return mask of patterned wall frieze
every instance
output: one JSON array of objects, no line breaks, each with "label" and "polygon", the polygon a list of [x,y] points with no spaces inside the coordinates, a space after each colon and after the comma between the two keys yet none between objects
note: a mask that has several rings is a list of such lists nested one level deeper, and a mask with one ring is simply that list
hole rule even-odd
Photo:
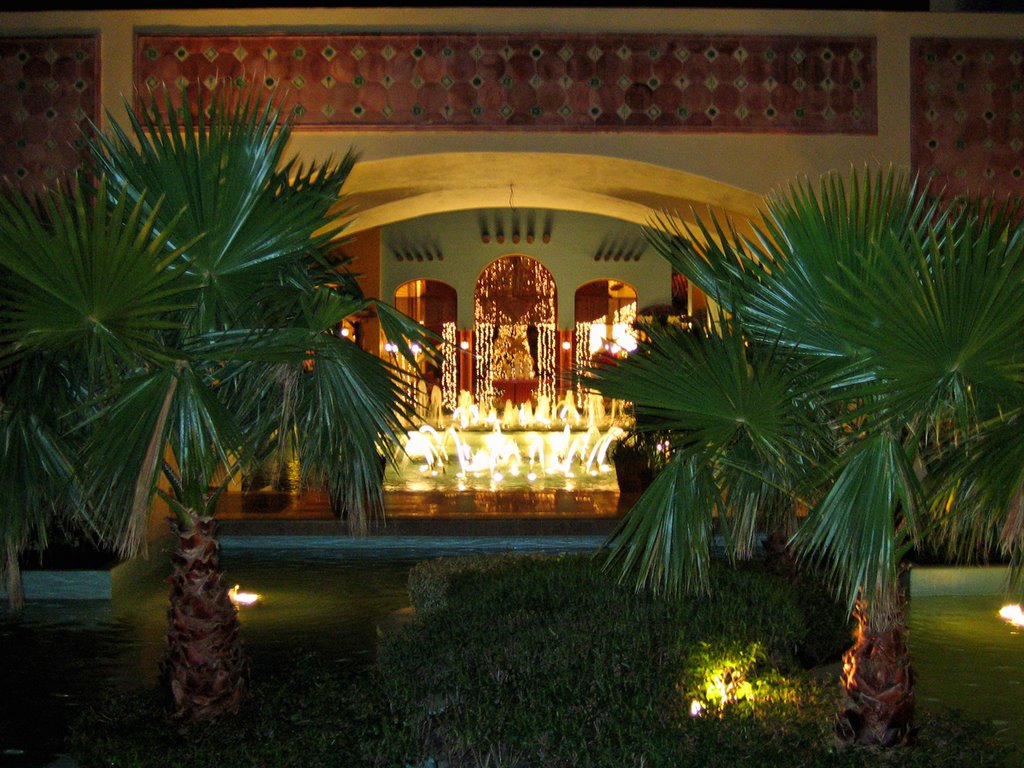
[{"label": "patterned wall frieze", "polygon": [[911,155],[913,168],[937,189],[944,189],[946,197],[975,192],[992,193],[1002,196],[1024,194],[1024,39],[914,38],[911,43]]},{"label": "patterned wall frieze", "polygon": [[29,190],[36,191],[49,186],[80,165],[80,150],[84,132],[89,130],[90,121],[98,123],[100,104],[99,84],[100,66],[98,36],[0,37],[0,143],[4,148],[0,161],[0,173]]},{"label": "patterned wall frieze", "polygon": [[268,90],[284,92],[287,106],[295,110],[298,127],[334,129],[410,129],[594,131],[693,131],[875,134],[877,127],[875,38],[744,35],[676,35],[544,34],[294,35],[216,36],[137,34],[134,79],[141,94],[164,83],[211,86],[224,79],[261,82]]}]

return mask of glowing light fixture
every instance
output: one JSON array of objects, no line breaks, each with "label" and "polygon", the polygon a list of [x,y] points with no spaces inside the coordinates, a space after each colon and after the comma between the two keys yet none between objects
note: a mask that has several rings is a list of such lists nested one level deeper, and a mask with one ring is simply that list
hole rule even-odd
[{"label": "glowing light fixture", "polygon": [[693,700],[690,705],[690,715],[693,717],[697,717],[701,715],[703,711],[703,708],[701,704],[698,700]]},{"label": "glowing light fixture", "polygon": [[235,606],[250,606],[255,604],[261,600],[262,596],[258,593],[240,592],[240,586],[236,584],[228,590],[228,597]]},{"label": "glowing light fixture", "polygon": [[1008,604],[1003,606],[999,612],[999,616],[1015,626],[1024,626],[1024,613],[1020,604]]}]

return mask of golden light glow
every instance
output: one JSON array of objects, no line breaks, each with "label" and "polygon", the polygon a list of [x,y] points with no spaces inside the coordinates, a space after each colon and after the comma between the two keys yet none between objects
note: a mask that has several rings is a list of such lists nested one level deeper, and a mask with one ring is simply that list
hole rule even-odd
[{"label": "golden light glow", "polygon": [[[583,322],[576,322],[575,329],[574,366],[577,371],[583,370],[589,363],[589,335],[590,324]],[[576,376],[576,391],[577,399],[582,403],[588,393],[583,384],[583,376]]]},{"label": "golden light glow", "polygon": [[244,592],[240,591],[240,585],[237,584],[228,590],[228,597],[235,606],[250,606],[255,604],[261,600],[262,596],[257,593]]},{"label": "golden light glow", "polygon": [[495,488],[510,478],[524,477],[529,485],[539,480],[550,484],[557,476],[560,487],[571,491],[578,477],[596,477],[609,474],[614,470],[607,459],[613,443],[626,432],[605,413],[599,419],[593,411],[579,412],[570,391],[553,406],[542,395],[535,410],[528,403],[518,410],[508,404],[500,417],[493,408],[485,410],[474,402],[470,392],[462,390],[459,397],[459,405],[449,417],[435,425],[425,424],[406,433],[397,459],[400,468],[414,461],[419,477],[451,475],[463,481],[471,478],[488,480]]},{"label": "golden light glow", "polygon": [[1024,626],[1024,613],[1020,604],[1007,604],[1000,609],[999,614],[1003,619],[1016,626]]},{"label": "golden light glow", "polygon": [[475,327],[476,355],[475,359],[476,369],[476,387],[475,398],[478,403],[489,403],[493,394],[493,376],[491,362],[492,339],[494,328],[492,323],[477,321]]},{"label": "golden light glow", "polygon": [[[525,255],[507,255],[492,261],[478,278],[474,292],[474,324],[476,332],[477,372],[475,397],[482,407],[499,408],[504,404],[493,402],[495,379],[538,378],[538,394],[551,399],[555,396],[557,292],[555,281],[549,270],[537,260]],[[531,327],[537,331],[535,358],[527,339]]]}]

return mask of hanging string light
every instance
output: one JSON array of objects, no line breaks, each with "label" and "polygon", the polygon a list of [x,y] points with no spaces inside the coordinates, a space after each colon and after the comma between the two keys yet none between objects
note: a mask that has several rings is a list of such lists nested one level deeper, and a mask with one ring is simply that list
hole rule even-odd
[{"label": "hanging string light", "polygon": [[636,321],[637,305],[636,301],[632,301],[620,307],[614,314],[613,322],[617,325],[627,324],[631,325]]},{"label": "hanging string light", "polygon": [[489,403],[494,391],[495,366],[493,343],[494,328],[526,327],[533,326],[538,332],[536,360],[532,361],[538,377],[538,394],[547,394],[550,399],[555,395],[556,355],[556,311],[557,293],[555,281],[549,270],[538,261],[526,256],[513,255],[497,259],[484,270],[476,284],[474,310],[474,320],[480,342],[477,347],[476,382],[477,401]]},{"label": "hanging string light", "polygon": [[457,354],[456,324],[452,322],[445,322],[442,326],[443,351],[442,362],[442,400],[444,408],[448,410],[454,410],[457,405],[458,387]]},{"label": "hanging string light", "polygon": [[553,402],[556,394],[555,378],[557,369],[556,365],[557,347],[557,335],[554,323],[539,323],[538,328],[538,392]]},{"label": "hanging string light", "polygon": [[492,349],[493,324],[488,322],[476,322],[476,355],[475,359],[476,379],[476,387],[475,398],[478,404],[483,405],[489,403],[492,395],[493,388]]},{"label": "hanging string light", "polygon": [[[590,356],[589,341],[590,343],[590,323],[586,322],[577,322],[575,325],[575,344],[574,367],[576,371],[580,371],[589,364]],[[586,392],[582,376],[576,375],[576,396],[578,402],[583,402]]]}]

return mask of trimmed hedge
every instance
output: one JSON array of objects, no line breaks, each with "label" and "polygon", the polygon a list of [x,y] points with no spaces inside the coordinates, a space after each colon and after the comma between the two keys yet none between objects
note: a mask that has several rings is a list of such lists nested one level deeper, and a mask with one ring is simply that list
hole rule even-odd
[{"label": "trimmed hedge", "polygon": [[[838,686],[816,680],[799,669],[808,641],[821,642],[808,628],[808,614],[840,625],[828,631],[849,641],[842,610],[820,613],[821,592],[768,575],[755,566],[715,568],[712,598],[671,602],[637,594],[617,584],[586,557],[506,556],[435,561],[415,567],[409,577],[418,618],[384,639],[377,667],[354,674],[324,660],[298,655],[291,668],[255,672],[253,690],[240,716],[179,732],[164,723],[157,694],[121,696],[83,717],[74,729],[72,752],[84,768],[177,765],[201,768],[248,766],[394,766],[398,768],[568,767],[853,768],[900,766],[919,768],[983,768],[1017,764],[983,725],[951,714],[923,719],[918,746],[881,752],[839,748],[830,734]],[[701,704],[701,717],[690,716],[692,701]]]},{"label": "trimmed hedge", "polygon": [[713,570],[711,597],[676,603],[637,594],[618,584],[586,556],[514,556],[446,559],[419,564],[410,573],[410,591],[419,620],[382,647],[380,667],[388,697],[424,745],[412,763],[441,759],[455,766],[473,754],[515,755],[525,765],[631,765],[645,755],[646,765],[677,763],[681,730],[688,723],[690,702],[708,685],[708,663],[726,653],[748,661],[721,674],[755,686],[760,676],[796,667],[808,625],[800,605],[801,590],[752,566],[736,569],[720,565]]}]

